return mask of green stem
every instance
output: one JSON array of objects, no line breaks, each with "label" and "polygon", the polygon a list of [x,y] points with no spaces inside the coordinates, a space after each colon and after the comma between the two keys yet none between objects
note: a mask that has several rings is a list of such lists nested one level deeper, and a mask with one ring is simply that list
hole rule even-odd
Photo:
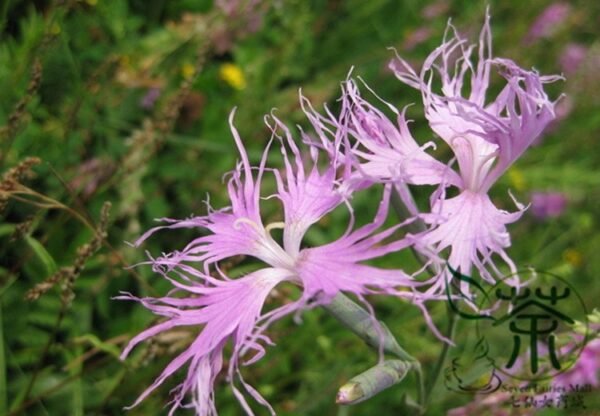
[{"label": "green stem", "polygon": [[[427,383],[423,401],[424,403],[428,403],[444,364],[451,344],[444,342],[433,371]],[[452,311],[448,305],[447,312],[450,318],[448,322],[448,325],[445,336],[450,339],[453,339],[458,319],[458,315]]]},{"label": "green stem", "polygon": [[413,363],[415,370],[415,375],[417,386],[417,401],[421,409],[423,413],[426,408],[426,398],[424,378],[421,365],[417,360]]},{"label": "green stem", "polygon": [[[1,6],[0,7],[0,38],[4,38],[4,32],[7,20],[7,16],[11,1],[12,0],[5,0]],[[1,408],[0,411],[2,410]]]},{"label": "green stem", "polygon": [[349,416],[350,412],[350,408],[349,406],[341,405],[338,408],[337,416]]},{"label": "green stem", "polygon": [[[408,209],[400,196],[398,189],[394,186],[391,196],[390,202],[394,210],[398,216],[401,221],[403,221],[409,218],[414,217],[414,214]],[[421,219],[416,219],[416,220],[406,225],[406,229],[413,234],[417,234],[422,232],[426,230],[426,226]],[[406,196],[411,200],[409,202],[416,205],[409,190],[405,189]],[[397,185],[400,186],[407,186],[405,185]]]},{"label": "green stem", "polygon": [[416,360],[401,347],[391,332],[383,322],[377,320],[360,306],[343,294],[339,292],[329,304],[322,306],[347,328],[364,340],[367,344],[375,349],[380,350],[392,354],[405,361],[414,361]]},{"label": "green stem", "polygon": [[[392,192],[390,202],[391,205],[400,220],[403,221],[414,216],[406,206],[402,200],[396,186]],[[412,234],[418,234],[424,232],[427,228],[424,222],[420,219],[417,218],[413,221],[405,226],[406,230]],[[411,247],[412,252],[418,261],[423,265],[428,264],[428,259],[422,254],[413,248]],[[437,275],[440,271],[438,265],[434,264],[430,264],[427,268],[432,275]],[[413,205],[415,204],[409,189],[408,188],[405,191],[407,197]],[[397,185],[400,186],[407,186],[405,185]]]},{"label": "green stem", "polygon": [[359,305],[343,294],[338,293],[328,305],[322,306],[341,323],[373,348],[379,351],[383,351],[394,355],[410,365],[415,372],[417,388],[418,405],[424,408],[425,397],[424,379],[421,366],[417,360],[401,347],[391,332],[384,323],[375,319]]},{"label": "green stem", "polygon": [[2,308],[2,304],[0,300],[0,414],[6,414],[7,410],[7,393],[6,372],[5,353],[4,342]]}]

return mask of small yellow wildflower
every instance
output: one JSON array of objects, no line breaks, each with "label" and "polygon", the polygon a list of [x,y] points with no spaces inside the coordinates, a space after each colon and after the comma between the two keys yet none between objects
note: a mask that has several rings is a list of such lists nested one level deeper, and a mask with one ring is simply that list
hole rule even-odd
[{"label": "small yellow wildflower", "polygon": [[181,72],[182,76],[186,79],[189,79],[193,77],[195,73],[195,66],[190,63],[185,63],[182,65]]},{"label": "small yellow wildflower", "polygon": [[514,167],[507,172],[509,180],[512,186],[518,191],[524,191],[526,187],[526,184],[524,176],[521,170],[518,169]]},{"label": "small yellow wildflower", "polygon": [[50,33],[55,36],[60,34],[62,30],[59,24],[57,23],[53,23],[50,28]]},{"label": "small yellow wildflower", "polygon": [[581,253],[577,250],[575,249],[566,249],[563,253],[563,258],[566,262],[575,267],[578,267],[582,265],[583,261],[583,257]]},{"label": "small yellow wildflower", "polygon": [[246,81],[243,73],[239,66],[229,63],[221,65],[219,72],[220,78],[228,84],[235,89],[240,90],[244,89],[246,86]]}]

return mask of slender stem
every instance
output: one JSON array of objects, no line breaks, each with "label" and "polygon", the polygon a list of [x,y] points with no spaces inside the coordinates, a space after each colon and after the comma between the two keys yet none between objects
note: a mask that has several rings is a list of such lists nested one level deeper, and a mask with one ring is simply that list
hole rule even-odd
[{"label": "slender stem", "polygon": [[52,345],[53,345],[55,341],[66,313],[66,303],[62,303],[55,323],[47,341],[45,344],[42,352],[33,371],[33,373],[26,387],[22,396],[13,403],[13,407],[19,406],[22,402],[27,401],[32,391],[44,363]]},{"label": "slender stem", "polygon": [[[415,359],[415,372],[418,389],[418,403],[421,407],[424,413],[427,401],[431,392],[430,382],[426,388],[424,375],[420,363]],[[398,217],[402,220],[415,216],[403,201],[398,188],[394,187],[391,197],[391,204]],[[424,222],[420,218],[415,218],[415,220],[407,225],[407,230],[412,233],[416,234],[424,232],[427,228]],[[412,249],[414,255],[419,262],[424,265],[429,263],[425,256],[416,250]],[[404,185],[399,185],[405,187],[404,192],[405,198],[409,198],[409,203],[416,207],[416,205],[408,188]],[[434,264],[428,266],[428,271],[434,275],[439,273],[438,266]],[[449,345],[445,342],[443,348],[440,358],[443,364]],[[439,376],[442,364],[438,361],[435,372],[435,379]],[[451,323],[448,332],[453,334],[455,319],[452,314]]]},{"label": "slender stem", "polygon": [[374,349],[392,354],[404,361],[410,363],[415,372],[417,387],[418,404],[424,409],[425,397],[424,379],[420,362],[401,347],[391,332],[383,322],[377,320],[359,305],[343,294],[339,293],[333,298],[332,303],[322,306],[340,322],[363,340]]},{"label": "slender stem", "polygon": [[[400,193],[396,187],[394,187],[391,197],[390,203],[400,220],[403,221],[414,216],[414,214],[407,208],[400,195]],[[423,254],[411,247],[412,252],[418,261],[423,265],[428,264],[427,269],[432,275],[436,275],[440,273],[439,265],[434,263],[430,263],[428,259]],[[418,234],[428,230],[426,225],[420,218],[415,218],[412,222],[406,225],[406,229],[413,234]],[[409,204],[415,205],[409,190],[407,187],[404,191],[405,198],[410,198]]]},{"label": "slender stem", "polygon": [[[25,410],[48,397],[61,390],[72,382],[83,376],[84,372],[79,372],[65,377],[65,378],[33,397],[20,403],[9,410],[8,416],[15,416],[24,414]],[[94,362],[87,365],[84,371],[91,371],[95,369],[106,365],[106,361],[109,356],[104,356]]]},{"label": "slender stem", "polygon": [[19,407],[10,410],[7,416],[14,416],[22,414],[26,409],[48,397],[54,393],[59,391],[73,381],[82,376],[82,372],[78,374],[72,375],[67,377],[51,387],[45,390],[38,395],[21,403],[20,403]]},{"label": "slender stem", "polygon": [[[396,186],[393,189],[390,202],[394,210],[400,219],[403,220],[416,216],[407,208],[400,195],[400,192]],[[406,225],[407,230],[414,234],[420,233],[426,230],[426,225],[421,219],[417,218],[414,221]],[[405,198],[410,198],[409,203],[416,206],[408,188],[404,189]],[[407,186],[405,185],[396,185],[399,186]]]},{"label": "slender stem", "polygon": [[[338,294],[329,305],[323,306],[345,326],[372,346],[382,352],[387,352],[395,355],[402,360],[410,363],[415,372],[415,376],[417,387],[418,413],[423,414],[426,408],[426,404],[438,378],[448,353],[449,344],[444,343],[433,373],[426,386],[421,363],[401,348],[397,341],[384,323],[376,320],[365,310],[344,295]],[[401,221],[415,216],[406,204],[416,207],[409,189],[400,189],[394,188],[391,198],[391,204]],[[425,223],[417,217],[405,227],[410,233],[417,234],[424,232],[427,228]],[[434,275],[440,274],[439,265],[430,263],[427,258],[417,251],[413,250],[417,260],[424,265],[428,264],[428,270]],[[447,331],[448,338],[453,338],[457,317],[448,307],[450,319]],[[400,196],[400,191],[404,196],[405,200]]]},{"label": "slender stem", "polygon": [[421,408],[423,413],[426,408],[426,398],[425,383],[424,376],[420,362],[416,361],[412,364],[415,366],[415,377],[417,385],[417,401]]},{"label": "slender stem", "polygon": [[349,416],[350,412],[350,406],[344,405],[340,405],[338,408],[337,416]]},{"label": "slender stem", "polygon": [[4,341],[4,333],[2,313],[2,303],[0,299],[0,414],[6,414],[7,410],[7,377],[5,356]]},{"label": "slender stem", "polygon": [[415,359],[402,348],[391,332],[384,323],[376,319],[359,305],[343,294],[339,292],[329,304],[323,306],[325,309],[347,328],[361,338],[370,346],[382,352],[387,352],[396,356],[405,361],[415,361]]},{"label": "slender stem", "polygon": [[[6,24],[7,20],[7,16],[11,1],[12,0],[5,0],[1,6],[0,7],[0,38],[3,37],[4,31]],[[0,411],[2,410],[1,408]]]},{"label": "slender stem", "polygon": [[[427,383],[424,398],[424,403],[428,403],[444,364],[450,347],[450,344],[444,342],[442,349],[439,355],[435,366]],[[452,340],[454,337],[454,333],[456,328],[456,324],[458,320],[458,315],[452,311],[448,305],[447,310],[449,318],[448,325],[445,336]]]},{"label": "slender stem", "polygon": [[[65,211],[91,230],[96,234],[97,228],[94,224],[92,219],[88,218],[77,211],[62,203],[26,187],[21,185],[20,189],[10,192],[10,198],[45,209],[57,209]],[[152,295],[157,295],[156,289],[149,285],[146,280],[141,277],[141,275],[131,268],[124,258],[121,253],[110,244],[107,239],[102,238],[102,242],[112,253],[115,257],[137,281],[140,285]],[[19,195],[28,195],[33,196],[44,202],[39,202]]]}]

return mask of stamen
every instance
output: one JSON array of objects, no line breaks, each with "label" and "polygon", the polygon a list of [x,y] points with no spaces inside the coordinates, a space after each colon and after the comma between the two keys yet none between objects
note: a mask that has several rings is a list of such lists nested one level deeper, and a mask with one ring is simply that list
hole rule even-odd
[{"label": "stamen", "polygon": [[259,233],[263,233],[264,231],[263,227],[248,218],[242,217],[243,218],[239,218],[234,221],[233,226],[237,231],[241,228],[240,225],[242,223],[250,225],[251,227]]},{"label": "stamen", "polygon": [[283,222],[273,222],[275,223],[271,223],[266,226],[265,230],[269,233],[274,229],[284,229],[285,227],[285,223]]},{"label": "stamen", "polygon": [[[477,165],[475,173],[475,177],[480,178],[479,184],[478,184],[480,187],[491,167],[491,164],[487,169],[487,171],[483,175],[482,171],[486,166],[487,162],[491,160],[496,158],[499,154],[499,150],[495,150],[495,151],[486,156],[481,162]],[[480,177],[483,176],[485,177]]]}]

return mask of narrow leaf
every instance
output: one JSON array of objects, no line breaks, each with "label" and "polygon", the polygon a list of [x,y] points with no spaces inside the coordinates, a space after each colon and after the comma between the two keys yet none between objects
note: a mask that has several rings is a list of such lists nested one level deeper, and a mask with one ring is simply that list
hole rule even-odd
[{"label": "narrow leaf", "polygon": [[53,258],[43,245],[37,240],[29,236],[25,236],[25,240],[26,242],[44,266],[46,270],[46,276],[50,276],[57,272],[58,268]]}]

